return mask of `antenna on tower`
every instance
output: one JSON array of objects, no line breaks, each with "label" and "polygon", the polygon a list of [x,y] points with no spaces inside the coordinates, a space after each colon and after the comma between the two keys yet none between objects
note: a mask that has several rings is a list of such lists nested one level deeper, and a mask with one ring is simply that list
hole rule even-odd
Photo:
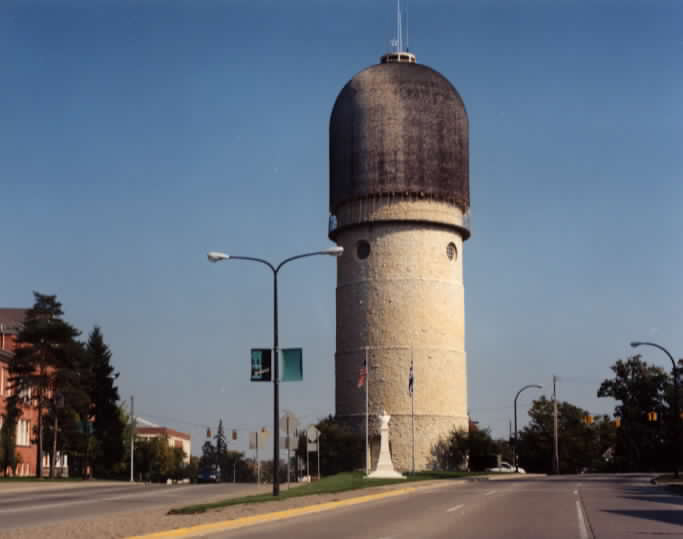
[{"label": "antenna on tower", "polygon": [[408,29],[408,11],[407,0],[406,0],[405,5],[405,37],[406,47],[405,49],[407,53],[409,50],[409,43],[408,36],[409,38]]},{"label": "antenna on tower", "polygon": [[397,0],[397,46],[398,48],[396,52],[399,52],[403,50],[402,27],[400,0]]},{"label": "antenna on tower", "polygon": [[[390,63],[399,62],[416,63],[415,55],[411,54],[407,47],[408,43],[407,22],[407,8],[404,15],[401,9],[401,1],[397,0],[396,18],[396,35],[394,39],[391,39],[390,43],[393,50],[380,58],[380,63]],[[405,41],[404,43],[403,16],[406,22]]]}]

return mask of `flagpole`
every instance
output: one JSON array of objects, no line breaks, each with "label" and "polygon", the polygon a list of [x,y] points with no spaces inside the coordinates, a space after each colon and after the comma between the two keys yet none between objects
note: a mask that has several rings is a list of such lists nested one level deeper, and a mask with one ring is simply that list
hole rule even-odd
[{"label": "flagpole", "polygon": [[367,373],[366,376],[366,397],[365,401],[366,411],[365,431],[366,443],[366,477],[370,473],[369,469],[370,465],[369,434],[369,373],[368,352],[368,348],[366,345],[365,350],[365,364]]},{"label": "flagpole", "polygon": [[415,473],[415,436],[414,413],[414,399],[415,389],[414,384],[414,373],[413,352],[413,348],[411,348],[411,374],[413,378],[412,380],[411,401],[411,407],[412,439],[412,470],[413,476]]}]

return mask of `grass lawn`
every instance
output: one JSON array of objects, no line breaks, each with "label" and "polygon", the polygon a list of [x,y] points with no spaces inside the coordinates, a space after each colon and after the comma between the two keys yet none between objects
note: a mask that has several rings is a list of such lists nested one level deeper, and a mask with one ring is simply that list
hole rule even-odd
[{"label": "grass lawn", "polygon": [[335,493],[386,485],[399,484],[407,484],[412,482],[439,479],[460,479],[484,474],[478,473],[454,472],[419,472],[414,475],[410,474],[406,479],[365,479],[363,472],[347,472],[323,478],[323,479],[289,489],[281,489],[280,494],[276,499],[271,493],[229,499],[212,503],[193,505],[171,510],[168,514],[187,514],[200,513],[210,510],[241,504],[286,500],[286,499],[310,495]]}]

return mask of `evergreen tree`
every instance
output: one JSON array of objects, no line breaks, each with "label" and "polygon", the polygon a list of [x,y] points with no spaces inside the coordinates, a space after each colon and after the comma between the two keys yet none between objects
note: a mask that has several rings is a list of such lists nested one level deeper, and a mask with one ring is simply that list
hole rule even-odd
[{"label": "evergreen tree", "polygon": [[122,419],[118,405],[119,395],[115,382],[119,375],[111,365],[111,351],[104,341],[100,328],[95,326],[89,336],[87,348],[92,374],[92,383],[90,387],[91,415],[96,443],[96,452],[94,462],[94,471],[96,476],[104,476],[116,474],[120,470],[125,452],[124,443],[124,435],[125,425]]},{"label": "evergreen tree", "polygon": [[23,327],[17,336],[17,348],[9,370],[11,387],[20,398],[35,405],[38,412],[38,425],[35,433],[38,445],[36,473],[39,478],[42,474],[43,428],[43,412],[46,407],[48,397],[56,394],[59,390],[57,378],[55,374],[61,368],[69,364],[71,358],[68,353],[69,347],[80,332],[61,318],[63,314],[60,303],[56,300],[56,296],[44,295],[34,291],[35,304],[27,313]]},{"label": "evergreen tree", "polygon": [[[62,454],[66,452],[75,457],[87,452],[87,447],[92,436],[89,428],[90,400],[90,387],[92,383],[92,377],[84,345],[75,341],[64,346],[63,353],[63,360],[53,376],[53,391],[46,403],[47,414],[44,419],[45,425],[43,432],[43,448],[50,456],[50,477],[54,477],[56,455],[58,451]],[[58,434],[55,438],[55,430]]]},{"label": "evergreen tree", "polygon": [[220,476],[221,480],[226,480],[228,464],[228,447],[223,425],[222,418],[220,418],[216,434],[214,437],[215,441],[215,449],[216,463],[220,468]]}]

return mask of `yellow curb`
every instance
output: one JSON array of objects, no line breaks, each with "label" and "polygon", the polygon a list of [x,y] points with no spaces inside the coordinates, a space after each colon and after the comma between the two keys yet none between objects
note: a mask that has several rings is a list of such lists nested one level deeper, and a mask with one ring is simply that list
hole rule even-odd
[{"label": "yellow curb", "polygon": [[322,512],[334,509],[400,495],[417,490],[420,487],[407,487],[387,492],[351,498],[350,499],[297,508],[218,522],[182,528],[129,537],[126,539],[181,537],[189,537],[202,534],[241,528],[255,524],[287,519],[302,515]]}]

